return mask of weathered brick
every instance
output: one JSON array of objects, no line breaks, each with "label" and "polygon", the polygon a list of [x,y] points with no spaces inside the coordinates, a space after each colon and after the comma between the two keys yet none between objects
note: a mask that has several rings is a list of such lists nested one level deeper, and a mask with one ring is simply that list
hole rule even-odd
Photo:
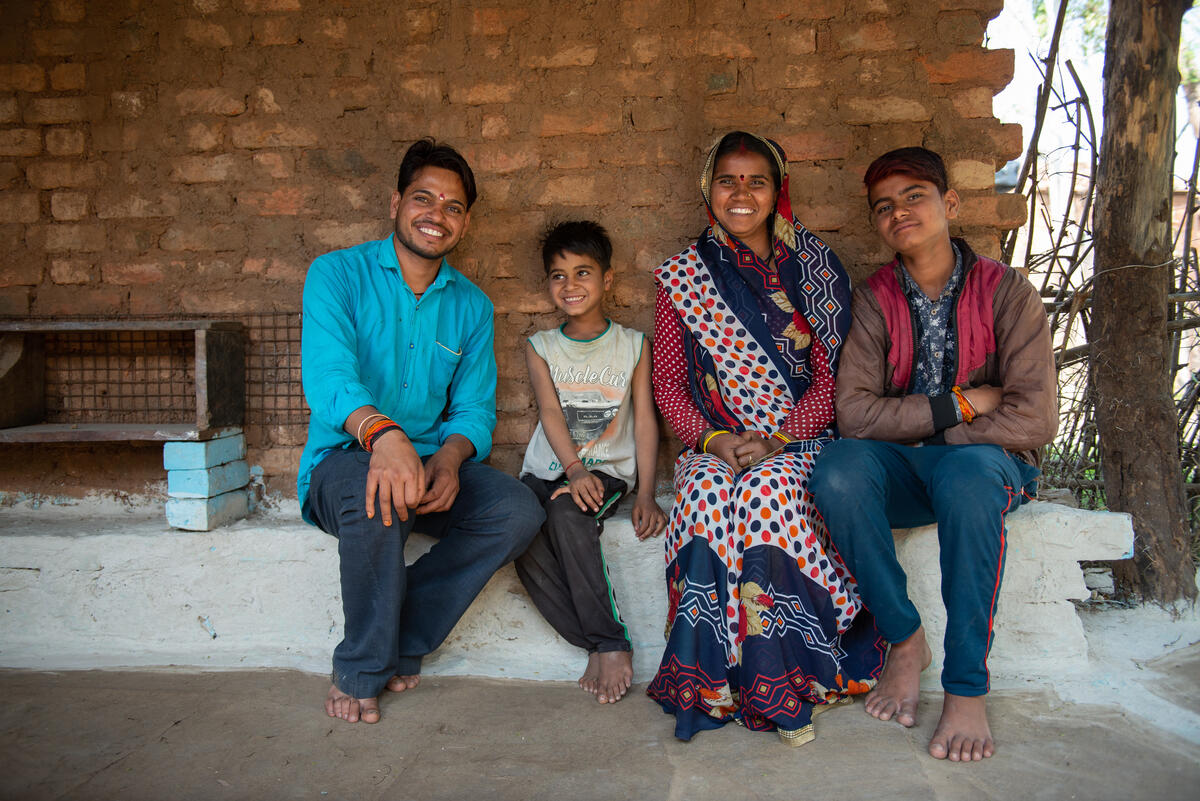
[{"label": "weathered brick", "polygon": [[0,156],[30,156],[37,155],[42,152],[42,138],[39,129],[30,129],[10,128],[8,129],[0,129]]},{"label": "weathered brick", "polygon": [[430,103],[440,102],[443,92],[441,79],[436,76],[415,76],[400,80],[397,85],[402,94],[415,100]]},{"label": "weathered brick", "polygon": [[989,190],[993,188],[995,176],[995,168],[992,162],[966,159],[951,162],[948,166],[948,174],[950,187],[960,190]]},{"label": "weathered brick", "polygon": [[212,123],[196,122],[186,128],[185,135],[185,140],[189,149],[197,151],[207,151],[216,148],[221,142],[223,127],[220,123]]},{"label": "weathered brick", "polygon": [[949,84],[962,83],[989,86],[1000,90],[1012,80],[1014,65],[1014,51],[1010,49],[987,50],[980,48],[953,52],[945,58],[933,60],[921,55],[917,60],[924,68],[932,84]]},{"label": "weathered brick", "polygon": [[101,265],[101,274],[104,283],[118,285],[140,285],[161,283],[164,277],[161,265],[151,262],[141,262],[139,263],[111,263]]},{"label": "weathered brick", "polygon": [[802,3],[789,4],[782,6],[775,0],[746,0],[746,13],[758,18],[777,20],[786,19],[825,20],[844,17],[846,0],[806,0]]},{"label": "weathered brick", "polygon": [[662,131],[676,129],[682,124],[684,116],[683,110],[674,99],[658,98],[649,98],[636,101],[630,111],[630,119],[634,130],[640,132]]},{"label": "weathered brick", "polygon": [[141,93],[134,91],[117,91],[110,94],[110,101],[113,112],[116,117],[124,119],[136,119],[142,116],[146,109],[146,103]]},{"label": "weathered brick", "polygon": [[623,125],[622,112],[618,109],[605,110],[592,106],[575,110],[557,111],[546,111],[542,113],[539,134],[545,137],[579,134],[605,134],[620,131]]},{"label": "weathered brick", "polygon": [[86,85],[86,65],[79,63],[63,63],[56,66],[51,70],[50,77],[51,88],[58,91],[75,91],[84,89]]},{"label": "weathered brick", "polygon": [[507,117],[502,114],[484,114],[480,131],[483,139],[495,139],[508,137],[510,133]]},{"label": "weathered brick", "polygon": [[451,103],[473,106],[497,103],[507,103],[512,101],[520,91],[522,87],[521,83],[513,82],[508,83],[480,82],[451,87],[449,92]]},{"label": "weathered brick", "polygon": [[245,259],[242,266],[242,273],[260,275],[270,280],[295,281],[302,281],[306,273],[307,267],[299,262],[271,257]]},{"label": "weathered brick", "polygon": [[102,193],[96,201],[97,216],[101,219],[129,219],[170,218],[179,214],[181,204],[178,196],[162,192],[156,197],[149,197],[126,190],[109,190]]},{"label": "weathered brick", "polygon": [[141,140],[141,132],[139,128],[124,122],[96,124],[91,125],[91,138],[94,149],[100,152],[129,152],[138,148]]},{"label": "weathered brick", "polygon": [[596,177],[592,175],[582,174],[556,176],[548,180],[538,202],[542,204],[575,205],[590,205],[600,201],[600,195],[598,191]]},{"label": "weathered brick", "polygon": [[780,69],[777,65],[763,65],[754,71],[754,80],[756,88],[763,90],[813,88],[824,84],[828,75],[828,65],[816,58],[788,63]]},{"label": "weathered brick", "polygon": [[60,57],[75,56],[85,51],[95,49],[86,47],[85,33],[83,29],[73,28],[38,29],[31,32],[31,37],[35,51],[39,56],[56,56]]},{"label": "weathered brick", "polygon": [[63,224],[49,225],[45,230],[44,249],[49,252],[94,252],[104,250],[107,239],[105,226],[97,224]]},{"label": "weathered brick", "polygon": [[410,38],[419,38],[428,36],[436,31],[439,25],[439,8],[435,5],[423,8],[408,8],[403,11],[403,32]]},{"label": "weathered brick", "polygon": [[957,113],[966,118],[984,118],[993,116],[993,89],[985,87],[976,87],[955,92],[951,97],[952,106]]},{"label": "weathered brick", "polygon": [[237,148],[256,149],[271,147],[311,147],[318,144],[320,138],[313,128],[281,122],[254,121],[232,127],[232,141]]},{"label": "weathered brick", "polygon": [[880,97],[871,96],[846,98],[839,103],[838,108],[847,123],[872,123],[917,122],[926,121],[932,119],[932,111],[924,104],[916,99],[891,96]]},{"label": "weathered brick", "polygon": [[45,139],[46,152],[54,156],[67,156],[83,154],[85,147],[85,135],[83,130],[71,128],[50,128],[46,130]]},{"label": "weathered brick", "polygon": [[669,18],[668,9],[668,3],[663,0],[641,0],[637,2],[620,3],[620,20],[625,26],[633,28],[643,28],[662,24]]},{"label": "weathered brick", "polygon": [[41,66],[34,64],[0,64],[0,91],[41,92],[45,85],[45,73]]},{"label": "weathered brick", "polygon": [[1020,156],[1024,151],[1024,143],[1021,125],[1016,123],[1001,124],[995,131],[992,136],[998,161],[1006,162]]},{"label": "weathered brick", "polygon": [[734,34],[728,27],[700,31],[692,41],[687,37],[680,37],[675,42],[677,55],[686,58],[702,52],[705,56],[729,59],[756,59],[756,51],[751,45]]},{"label": "weathered brick", "polygon": [[181,291],[179,295],[180,304],[183,311],[198,314],[239,314],[264,311],[262,302],[256,299],[255,293],[240,289],[200,290],[186,289]]},{"label": "weathered brick", "polygon": [[540,163],[536,145],[513,142],[501,142],[499,143],[474,146],[466,149],[466,156],[474,170],[482,174],[504,174],[530,167],[535,167]]},{"label": "weathered brick", "polygon": [[102,315],[109,316],[122,313],[127,304],[127,290],[111,287],[45,286],[39,288],[32,306],[33,313],[40,316],[81,315]]},{"label": "weathered brick", "polygon": [[348,222],[336,220],[330,220],[316,225],[310,232],[306,232],[305,237],[306,243],[310,237],[314,240],[313,244],[326,249],[335,249],[349,247],[366,241],[380,238],[385,231],[384,221],[356,222]]},{"label": "weathered brick", "polygon": [[[27,286],[36,286],[42,283],[45,267],[44,258],[36,257],[31,253],[23,253],[22,258],[0,260],[0,287]],[[3,236],[3,243],[7,252],[15,252],[9,248],[15,243],[8,241],[10,236]],[[19,225],[10,227],[19,230]]]},{"label": "weathered brick", "polygon": [[253,42],[258,45],[265,46],[280,46],[296,44],[300,38],[300,20],[294,17],[266,17],[253,20]]},{"label": "weathered brick", "polygon": [[817,42],[816,29],[811,26],[804,26],[781,31],[772,31],[772,44],[778,43],[784,52],[794,55],[808,55],[816,52]]},{"label": "weathered brick", "polygon": [[894,26],[887,19],[864,24],[846,32],[837,39],[839,47],[845,52],[851,53],[896,51],[900,46]]},{"label": "weathered brick", "polygon": [[28,317],[31,304],[32,292],[31,288],[27,286],[7,286],[0,289],[0,315],[16,317]]},{"label": "weathered brick", "polygon": [[236,200],[237,206],[259,216],[293,216],[312,211],[311,202],[315,193],[308,187],[283,187],[272,191],[246,191],[237,193]]},{"label": "weathered brick", "polygon": [[225,0],[190,0],[190,4],[192,8],[201,14],[205,15],[213,13],[220,8]]},{"label": "weathered brick", "polygon": [[573,44],[562,48],[552,53],[530,52],[522,61],[523,66],[535,69],[557,68],[577,66],[590,66],[595,63],[598,52],[598,46],[583,44]]},{"label": "weathered brick", "polygon": [[17,182],[17,179],[21,177],[22,173],[20,169],[17,165],[10,162],[0,162],[0,188],[8,188]]},{"label": "weathered brick", "polygon": [[228,224],[215,224],[189,222],[185,223],[176,222],[170,226],[159,240],[159,246],[164,250],[173,252],[186,251],[235,251],[245,247],[245,232],[240,226]]},{"label": "weathered brick", "polygon": [[52,18],[59,22],[70,23],[80,22],[84,19],[86,11],[86,5],[84,0],[52,0],[51,5]]},{"label": "weathered brick", "polygon": [[232,46],[233,40],[229,32],[224,26],[211,22],[189,19],[184,22],[183,36],[189,41],[202,47],[221,48],[227,48]]},{"label": "weathered brick", "polygon": [[281,113],[282,109],[276,100],[273,92],[269,89],[265,87],[258,87],[254,93],[254,101],[253,108],[260,113],[271,114]]},{"label": "weathered brick", "polygon": [[239,7],[243,10],[252,13],[262,13],[292,11],[297,11],[301,9],[301,4],[300,0],[239,0]]},{"label": "weathered brick", "polygon": [[972,10],[981,12],[986,15],[986,19],[991,19],[1002,10],[1005,0],[939,0],[937,6],[944,10]]},{"label": "weathered brick", "polygon": [[40,201],[38,192],[9,192],[0,193],[0,223],[32,223],[37,222],[40,216]]},{"label": "weathered brick", "polygon": [[19,107],[15,97],[0,97],[0,123],[14,123],[19,121],[20,117]]},{"label": "weathered brick", "polygon": [[219,182],[230,180],[237,165],[237,159],[231,154],[224,153],[212,156],[187,156],[176,158],[173,162],[169,180],[189,184]]},{"label": "weathered brick", "polygon": [[818,129],[801,131],[796,133],[780,135],[777,139],[791,162],[804,161],[818,161],[844,159],[848,157],[852,149],[852,136],[843,126],[824,126]]},{"label": "weathered brick", "polygon": [[937,19],[936,23],[937,41],[951,45],[976,45],[983,41],[985,27],[977,13],[966,11],[941,14]]},{"label": "weathered brick", "polygon": [[74,259],[53,259],[50,263],[49,273],[52,283],[66,285],[76,285],[89,283],[91,279],[92,264],[90,261]]},{"label": "weathered brick", "polygon": [[265,152],[263,153],[255,153],[252,158],[252,162],[256,168],[268,176],[277,179],[290,177],[293,173],[293,166],[294,162],[291,156],[275,152]]},{"label": "weathered brick", "polygon": [[321,37],[328,39],[331,43],[342,44],[349,38],[349,27],[345,18],[325,18],[321,20],[317,28]]},{"label": "weathered brick", "polygon": [[178,92],[174,97],[181,114],[216,114],[226,116],[235,116],[246,111],[246,102],[244,94],[230,89],[220,88],[203,88],[201,89],[189,89]]},{"label": "weathered brick", "polygon": [[477,36],[505,36],[513,26],[529,19],[530,13],[527,9],[517,7],[501,8],[490,7],[472,9],[470,33]]},{"label": "weathered brick", "polygon": [[51,193],[51,214],[58,221],[73,221],[80,220],[88,214],[88,195],[83,193],[66,191],[59,191]]},{"label": "weathered brick", "polygon": [[964,226],[978,225],[983,226],[995,226],[1003,230],[1007,230],[1019,227],[1025,222],[1027,210],[1023,196],[1007,193],[1002,194],[963,195],[957,223]]},{"label": "weathered brick", "polygon": [[91,186],[97,183],[104,172],[104,165],[98,162],[55,161],[33,163],[26,168],[26,177],[30,184],[39,189],[51,189],[63,187],[78,187]]},{"label": "weathered brick", "polygon": [[91,118],[90,101],[84,97],[40,97],[32,99],[26,107],[25,118],[27,122],[37,124],[55,124],[87,121]]}]

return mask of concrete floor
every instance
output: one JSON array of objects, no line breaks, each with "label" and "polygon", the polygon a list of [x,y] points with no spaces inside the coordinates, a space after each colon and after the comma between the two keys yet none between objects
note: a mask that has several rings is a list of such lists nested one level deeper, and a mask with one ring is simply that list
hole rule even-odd
[{"label": "concrete floor", "polygon": [[[792,751],[773,736],[728,726],[683,743],[672,738],[672,721],[637,688],[618,705],[602,708],[572,684],[431,676],[413,693],[385,698],[379,725],[352,725],[327,718],[320,707],[328,681],[312,674],[276,671],[201,674],[163,671],[38,673],[6,670],[0,676],[0,799],[354,799],[789,799],[1195,799],[1200,782],[1200,742],[1178,737],[1117,705],[1066,703],[1050,690],[994,692],[990,703],[998,754],[982,763],[966,765],[934,761],[924,751],[937,717],[939,695],[926,694],[915,730],[872,720],[858,704],[819,717],[817,741]],[[1200,709],[1200,648],[1193,645],[1152,666],[1171,678],[1159,688],[1183,708]]]}]

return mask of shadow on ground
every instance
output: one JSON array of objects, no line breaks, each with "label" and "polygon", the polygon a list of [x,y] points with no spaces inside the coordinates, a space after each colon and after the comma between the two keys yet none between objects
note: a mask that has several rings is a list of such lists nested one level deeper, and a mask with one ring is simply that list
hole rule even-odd
[{"label": "shadow on ground", "polygon": [[[941,698],[926,693],[914,731],[865,716],[861,703],[818,717],[816,741],[795,750],[782,746],[775,736],[728,726],[683,743],[672,738],[672,721],[637,689],[614,707],[600,707],[572,684],[464,678],[427,678],[415,692],[384,697],[382,721],[373,727],[327,719],[320,707],[328,681],[308,674],[278,671],[228,673],[132,672],[39,673],[0,671],[0,691],[8,701],[0,711],[0,799],[354,799],[698,799],[1088,799],[1193,799],[1200,782],[1200,746],[1171,737],[1114,706],[1064,704],[1052,692],[995,692],[990,701],[998,754],[983,763],[964,765],[934,761],[925,752]],[[1186,703],[1194,706],[1200,693],[1195,681],[1200,652],[1173,655]]]}]

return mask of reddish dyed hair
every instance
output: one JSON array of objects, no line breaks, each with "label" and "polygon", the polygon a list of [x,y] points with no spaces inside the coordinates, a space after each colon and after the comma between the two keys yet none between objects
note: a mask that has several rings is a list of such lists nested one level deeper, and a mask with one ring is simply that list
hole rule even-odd
[{"label": "reddish dyed hair", "polygon": [[922,147],[906,147],[890,151],[875,159],[868,168],[864,176],[864,183],[869,191],[873,185],[895,174],[907,175],[933,184],[941,195],[945,195],[948,189],[947,173],[943,160],[937,153]]}]

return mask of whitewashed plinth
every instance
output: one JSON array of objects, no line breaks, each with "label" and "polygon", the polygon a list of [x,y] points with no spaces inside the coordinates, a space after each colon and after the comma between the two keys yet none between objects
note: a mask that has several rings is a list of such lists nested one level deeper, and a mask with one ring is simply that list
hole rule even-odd
[{"label": "whitewashed plinth", "polygon": [[[59,669],[176,665],[203,668],[285,667],[325,674],[342,625],[336,540],[301,522],[294,502],[215,531],[183,532],[168,528],[154,509],[88,502],[63,506],[18,504],[0,509],[0,667]],[[1051,675],[1065,664],[1086,664],[1087,650],[1081,625],[1068,598],[1088,597],[1077,560],[1120,558],[1130,550],[1132,532],[1128,516],[1081,511],[1048,503],[1033,503],[1009,516],[1009,556],[997,621],[991,671],[1017,676]],[[491,580],[443,645],[424,665],[425,673],[563,680],[576,679],[585,660],[581,652],[561,641],[533,607],[510,565]],[[604,539],[612,580],[635,646],[635,679],[649,680],[661,656],[666,608],[662,539],[640,542],[634,538],[626,503],[607,524]],[[938,661],[944,621],[939,588],[935,530],[930,527],[899,535],[899,549],[910,578],[910,590],[925,619]],[[409,561],[415,559],[432,541],[415,534],[409,544]]]}]

